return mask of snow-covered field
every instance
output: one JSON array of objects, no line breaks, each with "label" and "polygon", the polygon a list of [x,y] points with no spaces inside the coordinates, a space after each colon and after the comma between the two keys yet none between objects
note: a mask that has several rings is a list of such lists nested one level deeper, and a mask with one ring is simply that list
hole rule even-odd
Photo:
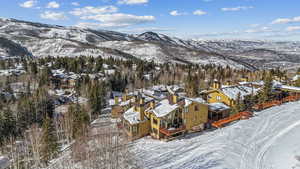
[{"label": "snow-covered field", "polygon": [[282,169],[300,169],[300,102],[294,102],[275,107],[256,113],[256,116],[248,120],[240,121],[221,129],[188,135],[183,138],[169,142],[163,142],[146,138],[135,141],[133,150],[137,153],[137,157],[142,164],[144,168],[153,168],[202,169]]}]

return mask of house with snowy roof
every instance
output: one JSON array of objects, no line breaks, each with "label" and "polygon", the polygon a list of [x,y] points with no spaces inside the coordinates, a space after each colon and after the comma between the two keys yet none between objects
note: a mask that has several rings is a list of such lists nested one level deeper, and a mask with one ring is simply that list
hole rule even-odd
[{"label": "house with snowy roof", "polygon": [[150,130],[150,119],[145,115],[145,111],[147,104],[145,101],[145,99],[141,97],[138,97],[134,102],[133,106],[126,111],[124,113],[122,116],[121,121],[122,119],[122,125],[125,131],[129,138],[133,140],[136,139],[143,137],[149,134]]},{"label": "house with snowy roof", "polygon": [[209,123],[210,123],[226,118],[230,116],[230,114],[231,108],[225,104],[220,102],[215,102],[217,103],[211,103],[209,104],[208,119]]},{"label": "house with snowy roof", "polygon": [[115,98],[109,101],[112,108],[111,112],[112,116],[112,118],[118,118],[126,111],[130,108],[131,108],[133,104],[137,99],[139,96],[144,98],[147,103],[154,99],[153,98],[144,94],[145,93],[137,92],[131,92],[129,93],[127,89],[125,92],[126,93],[121,93],[113,92],[113,97]]},{"label": "house with snowy roof", "polygon": [[237,85],[222,87],[219,85],[212,89],[213,90],[206,91],[206,95],[208,103],[216,103],[218,102],[223,103],[231,107],[234,107],[237,100],[238,100],[238,97],[240,97],[239,99],[242,100],[246,100],[244,99],[248,96],[256,95],[260,89],[259,88],[251,87],[250,87],[246,85]]},{"label": "house with snowy roof", "polygon": [[196,131],[203,130],[206,123],[207,123],[208,111],[208,106],[204,100],[200,98],[192,98],[180,97],[176,94],[171,94],[168,98],[161,101],[155,105],[153,109],[149,110],[151,115],[150,120],[151,118],[151,136],[158,139],[169,139],[183,134],[190,131]]},{"label": "house with snowy roof", "polygon": [[122,118],[122,122],[127,134],[133,139],[136,139],[150,134],[153,138],[160,139],[169,139],[183,134],[190,131],[196,131],[203,130],[206,123],[207,123],[208,111],[208,106],[203,99],[199,98],[185,98],[175,94],[168,96],[168,98],[158,101],[153,100],[147,103],[144,98],[138,98],[135,103],[133,107],[129,109],[124,113]]}]

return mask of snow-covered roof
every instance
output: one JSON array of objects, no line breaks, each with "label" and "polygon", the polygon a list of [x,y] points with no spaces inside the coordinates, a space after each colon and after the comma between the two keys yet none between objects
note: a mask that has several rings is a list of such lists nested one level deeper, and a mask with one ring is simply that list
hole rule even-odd
[{"label": "snow-covered roof", "polygon": [[4,168],[8,167],[9,163],[9,159],[7,157],[1,156],[0,157],[0,169],[4,169]]},{"label": "snow-covered roof", "polygon": [[280,88],[283,89],[296,91],[300,91],[300,87],[291,86],[285,85],[281,85]]},{"label": "snow-covered roof", "polygon": [[300,77],[300,75],[295,75],[292,79],[293,81],[297,81]]},{"label": "snow-covered roof", "polygon": [[163,117],[167,115],[171,112],[177,109],[180,106],[177,104],[170,104],[168,99],[163,99],[165,100],[160,101],[155,108],[155,109],[152,110],[153,112],[156,116],[157,117]]},{"label": "snow-covered roof", "polygon": [[144,95],[149,96],[156,99],[160,100],[166,97],[166,95],[165,94],[161,92],[156,92],[155,90],[149,89],[145,89],[147,90],[143,90],[143,94],[146,94]]},{"label": "snow-covered roof", "polygon": [[[133,107],[129,109],[123,114],[123,118],[129,122],[131,124],[137,124],[141,122],[144,122],[142,121],[141,121],[140,117],[140,113],[136,111],[134,111],[134,107]],[[146,117],[145,118],[146,120]]]},{"label": "snow-covered roof", "polygon": [[231,108],[223,103],[217,102],[219,103],[210,103],[209,106],[209,110],[214,111],[222,111],[230,109]]},{"label": "snow-covered roof", "polygon": [[240,92],[240,99],[244,99],[244,97],[252,94],[256,94],[257,93],[259,89],[253,88],[247,86],[243,86],[241,85],[239,86],[231,86],[223,88],[220,89],[224,95],[225,95],[231,99],[237,100],[238,99],[238,95]]},{"label": "snow-covered roof", "polygon": [[19,75],[27,72],[24,70],[19,69],[15,68],[17,69],[10,69],[0,70],[0,76],[4,76]]},{"label": "snow-covered roof", "polygon": [[201,103],[205,103],[207,102],[203,99],[199,97],[195,98],[186,98],[184,99],[189,100],[195,102]]},{"label": "snow-covered roof", "polygon": [[240,85],[252,85],[263,86],[264,84],[264,82],[262,81],[258,81],[254,82],[239,82]]},{"label": "snow-covered roof", "polygon": [[119,106],[120,104],[120,106],[124,106],[128,105],[136,100],[133,98],[132,99],[125,101],[120,102]]},{"label": "snow-covered roof", "polygon": [[185,103],[184,107],[187,107],[192,104],[193,101],[189,100],[190,99],[185,99]]},{"label": "snow-covered roof", "polygon": [[111,75],[115,73],[115,69],[107,69],[109,70],[104,70],[105,74]]},{"label": "snow-covered roof", "polygon": [[120,92],[116,91],[112,91],[112,93],[111,91],[112,97],[122,97],[123,94]]},{"label": "snow-covered roof", "polygon": [[152,89],[158,91],[167,91],[167,89],[165,85],[155,85],[157,86],[153,86]]}]

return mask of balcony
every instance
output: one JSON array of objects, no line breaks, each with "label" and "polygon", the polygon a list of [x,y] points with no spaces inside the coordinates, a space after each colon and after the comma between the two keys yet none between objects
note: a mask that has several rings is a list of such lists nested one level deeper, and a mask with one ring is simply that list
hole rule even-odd
[{"label": "balcony", "polygon": [[184,132],[186,128],[184,125],[178,128],[167,128],[169,129],[165,128],[160,128],[160,132],[165,135],[167,136],[171,136],[178,133],[183,132]]}]

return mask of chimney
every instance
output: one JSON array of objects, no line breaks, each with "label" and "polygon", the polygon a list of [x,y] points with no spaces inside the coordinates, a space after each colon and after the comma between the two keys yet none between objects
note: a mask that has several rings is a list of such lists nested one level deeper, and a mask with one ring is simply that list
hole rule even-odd
[{"label": "chimney", "polygon": [[153,109],[155,108],[155,100],[152,100],[150,103],[150,108]]},{"label": "chimney", "polygon": [[178,101],[178,95],[177,94],[173,94],[172,96],[172,100],[173,104],[176,104]]},{"label": "chimney", "polygon": [[138,106],[138,111],[140,115],[140,120],[143,121],[144,121],[144,115],[145,117],[144,110],[144,98],[140,98]]},{"label": "chimney", "polygon": [[139,100],[139,104],[142,105],[144,104],[145,100],[144,98],[140,98]]},{"label": "chimney", "polygon": [[125,93],[123,95],[123,101],[127,101],[128,97],[128,89],[125,89]]},{"label": "chimney", "polygon": [[226,83],[227,86],[230,86],[231,85],[231,81],[228,80]]},{"label": "chimney", "polygon": [[117,96],[114,97],[115,105],[118,105],[119,103],[119,97]]},{"label": "chimney", "polygon": [[221,87],[221,83],[219,81],[215,80],[214,80],[213,84],[213,88],[216,89],[220,89]]}]

